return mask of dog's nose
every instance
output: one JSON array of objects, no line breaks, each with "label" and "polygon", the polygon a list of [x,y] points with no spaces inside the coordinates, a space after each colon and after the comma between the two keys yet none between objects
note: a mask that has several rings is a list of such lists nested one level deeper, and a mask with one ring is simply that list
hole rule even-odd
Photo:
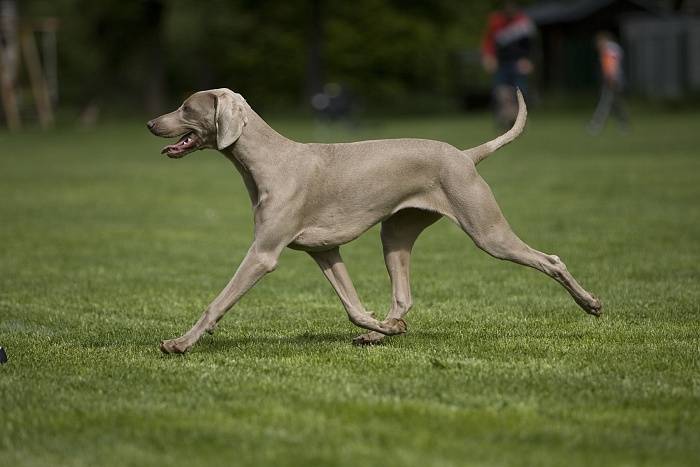
[{"label": "dog's nose", "polygon": [[148,121],[147,124],[148,129],[150,130],[155,126],[155,122],[152,120],[150,121]]}]

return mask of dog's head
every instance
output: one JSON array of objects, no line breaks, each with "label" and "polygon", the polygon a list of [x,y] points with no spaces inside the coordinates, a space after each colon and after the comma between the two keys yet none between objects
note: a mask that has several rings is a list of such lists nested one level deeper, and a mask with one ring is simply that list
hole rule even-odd
[{"label": "dog's head", "polygon": [[180,158],[196,150],[211,148],[222,150],[234,144],[241,134],[248,120],[243,97],[227,89],[219,89],[197,92],[191,96],[176,110],[152,120],[147,123],[148,128],[154,135],[166,138],[181,137],[177,143],[165,147],[162,151],[172,158]]}]

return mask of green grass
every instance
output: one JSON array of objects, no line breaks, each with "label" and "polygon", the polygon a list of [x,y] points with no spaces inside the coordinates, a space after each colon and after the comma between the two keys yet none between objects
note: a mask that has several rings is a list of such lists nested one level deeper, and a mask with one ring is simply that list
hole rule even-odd
[{"label": "green grass", "polygon": [[[197,153],[175,162],[158,154],[165,141],[149,135],[143,124],[106,124],[88,133],[64,128],[50,132],[0,133],[0,344],[8,350],[9,362],[0,367],[0,465],[295,465],[495,466],[696,465],[700,462],[700,162],[699,113],[636,113],[634,133],[620,136],[612,127],[596,139],[584,134],[585,113],[533,113],[525,135],[478,166],[514,230],[532,247],[560,256],[583,286],[599,295],[606,311],[600,320],[583,313],[560,286],[539,272],[493,259],[477,249],[459,229],[444,219],[424,233],[413,250],[412,277],[415,306],[408,316],[409,332],[372,348],[356,348],[349,341],[360,332],[349,323],[337,297],[313,261],[302,252],[284,251],[278,270],[261,281],[223,320],[215,336],[206,336],[184,357],[162,355],[157,343],[185,332],[229,279],[253,239],[251,207],[237,171],[215,151]],[[378,121],[354,131],[332,128],[320,134],[328,141],[411,136],[439,139],[467,148],[495,135],[489,116]],[[343,249],[345,261],[366,306],[382,315],[389,310],[390,290],[376,228]],[[312,122],[270,119],[273,126],[289,137],[311,142],[315,132]]]}]

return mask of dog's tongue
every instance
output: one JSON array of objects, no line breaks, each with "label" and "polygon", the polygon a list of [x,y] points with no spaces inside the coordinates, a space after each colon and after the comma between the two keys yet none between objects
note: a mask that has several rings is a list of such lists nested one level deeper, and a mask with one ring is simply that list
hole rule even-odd
[{"label": "dog's tongue", "polygon": [[179,153],[190,147],[195,143],[195,139],[190,133],[184,136],[175,144],[164,147],[160,154],[168,153],[170,155]]}]

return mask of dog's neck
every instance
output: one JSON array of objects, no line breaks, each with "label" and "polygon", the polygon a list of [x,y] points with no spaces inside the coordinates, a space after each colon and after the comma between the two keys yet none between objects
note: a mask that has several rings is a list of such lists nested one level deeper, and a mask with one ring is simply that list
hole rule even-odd
[{"label": "dog's neck", "polygon": [[266,193],[269,185],[274,184],[273,180],[286,172],[285,167],[287,161],[281,156],[288,153],[290,145],[301,144],[292,141],[278,133],[271,127],[246,103],[245,105],[248,121],[237,141],[231,146],[221,151],[235,166],[241,175],[245,184],[253,206],[257,206],[261,200],[260,196]]}]

